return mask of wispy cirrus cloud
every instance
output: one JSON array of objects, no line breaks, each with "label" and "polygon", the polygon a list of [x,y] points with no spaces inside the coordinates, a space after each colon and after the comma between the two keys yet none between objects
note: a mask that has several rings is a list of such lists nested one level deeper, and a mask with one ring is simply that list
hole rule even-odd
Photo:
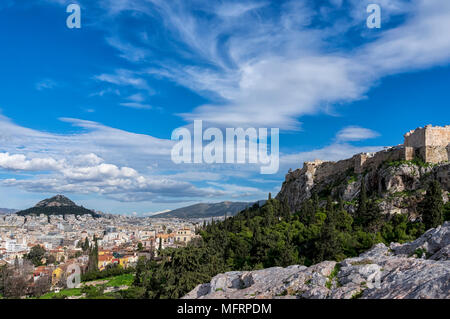
[{"label": "wispy cirrus cloud", "polygon": [[123,69],[119,69],[114,72],[116,73],[109,74],[103,73],[94,77],[96,80],[112,84],[119,86],[129,86],[150,91],[152,91],[148,84],[146,80],[141,77],[135,72],[128,70]]},{"label": "wispy cirrus cloud", "polygon": [[120,103],[120,105],[127,107],[138,109],[152,109],[152,106],[148,104],[144,103],[145,102],[147,98],[141,93],[137,93],[125,98],[129,101]]},{"label": "wispy cirrus cloud", "polygon": [[110,37],[105,39],[107,43],[118,51],[119,51],[119,56],[131,62],[143,62],[149,58],[150,54],[149,50],[135,46],[129,43],[123,41],[116,37]]},{"label": "wispy cirrus cloud", "polygon": [[[221,125],[244,125],[279,127],[288,130],[299,130],[301,116],[337,109],[341,104],[365,98],[366,94],[382,77],[450,63],[450,37],[441,32],[449,28],[450,14],[450,3],[437,0],[411,0],[379,1],[383,11],[383,28],[376,32],[365,27],[366,7],[371,1],[325,1],[317,6],[311,1],[285,1],[276,6],[266,1],[252,1],[242,2],[226,1],[214,6],[208,2],[151,0],[147,2],[109,0],[101,5],[112,16],[127,12],[137,12],[164,26],[164,30],[160,30],[166,38],[171,57],[158,62],[153,61],[142,76],[162,76],[210,98],[211,102],[179,115],[187,121],[200,119]],[[145,51],[153,49],[153,38],[146,43],[121,38],[110,44],[121,51],[127,60],[138,63],[142,71]],[[349,47],[344,44],[350,31],[353,37],[359,37],[355,45]],[[395,18],[400,21],[387,26]]]},{"label": "wispy cirrus cloud", "polygon": [[[149,96],[155,93],[152,81],[166,79],[207,98],[208,102],[177,114],[188,122],[199,119],[221,126],[249,126],[279,127],[285,130],[299,130],[303,115],[334,111],[342,104],[362,99],[383,77],[449,64],[450,58],[450,38],[444,31],[450,28],[450,2],[434,0],[379,0],[383,14],[382,30],[368,30],[365,26],[367,0],[289,1],[222,1],[104,0],[97,2],[79,0],[98,22],[90,26],[102,29],[105,42],[123,62],[106,68],[89,78],[101,87],[93,96],[121,97],[117,104],[126,107],[150,109]],[[16,174],[15,178],[4,179],[3,185],[28,190],[101,194],[119,201],[140,201],[179,202],[194,198],[219,198],[223,196],[260,196],[268,191],[267,185],[251,186],[249,181],[255,177],[256,166],[176,166],[170,160],[172,141],[112,128],[98,122],[69,118],[61,119],[74,126],[70,134],[55,134],[20,126],[0,115],[0,167],[9,174]],[[325,160],[340,160],[362,151],[375,151],[382,147],[357,147],[350,143],[376,137],[377,133],[367,128],[353,126],[343,128],[327,146],[299,153],[281,153],[280,174],[272,177],[271,186],[290,168],[300,167],[303,161],[319,158]],[[50,82],[42,82],[41,90],[54,88]],[[63,0],[46,1],[64,5]],[[155,51],[160,53],[157,59],[152,58]],[[129,25],[133,22],[133,31],[129,33]],[[86,156],[75,162],[75,156]]]},{"label": "wispy cirrus cloud", "polygon": [[144,104],[135,102],[127,102],[123,103],[120,103],[120,105],[131,108],[140,109],[152,109],[152,106],[148,104]]},{"label": "wispy cirrus cloud", "polygon": [[59,84],[55,81],[51,79],[44,79],[39,81],[35,84],[35,86],[36,90],[41,91],[49,89],[53,89],[59,86]]},{"label": "wispy cirrus cloud", "polygon": [[[95,25],[108,31],[105,40],[125,60],[136,66],[97,75],[96,79],[110,84],[149,90],[148,79],[164,77],[207,97],[209,102],[179,115],[187,121],[202,119],[218,125],[243,125],[279,127],[286,130],[299,130],[303,115],[331,112],[342,104],[363,99],[367,93],[382,77],[448,64],[450,60],[450,38],[443,30],[449,29],[450,5],[448,1],[432,0],[381,0],[383,26],[381,30],[370,30],[365,27],[366,9],[371,0],[329,0],[318,3],[306,0],[273,2],[263,0],[241,1],[222,1],[214,4],[208,1],[116,0],[105,0],[95,4],[82,0],[83,5],[95,8],[103,23]],[[145,24],[137,23],[133,37],[126,31],[127,25],[119,22],[111,31],[109,22],[124,17],[136,22],[147,21],[159,26],[157,30],[149,30]],[[164,54],[162,59],[146,59],[152,52],[159,49],[164,43]],[[148,103],[136,102],[123,103],[142,103],[127,106],[141,107]]]}]

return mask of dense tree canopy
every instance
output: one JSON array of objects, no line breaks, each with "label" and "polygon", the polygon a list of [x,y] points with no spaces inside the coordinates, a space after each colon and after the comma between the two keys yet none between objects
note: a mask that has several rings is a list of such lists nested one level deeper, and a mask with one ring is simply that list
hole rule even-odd
[{"label": "dense tree canopy", "polygon": [[46,255],[46,251],[45,248],[39,245],[36,245],[31,248],[29,253],[23,256],[27,259],[31,261],[34,265],[35,266],[39,266],[43,265],[42,260],[45,256]]},{"label": "dense tree canopy", "polygon": [[[213,221],[199,229],[201,237],[184,248],[162,250],[160,257],[163,259],[159,262],[141,260],[137,268],[135,286],[145,289],[144,298],[180,298],[199,284],[207,282],[216,274],[234,270],[251,270],[277,266],[285,267],[294,264],[303,264],[308,266],[326,260],[342,260],[346,258],[356,256],[372,247],[376,243],[404,242],[413,240],[425,232],[425,225],[419,220],[411,221],[404,215],[395,215],[389,220],[385,218],[378,207],[376,199],[368,197],[363,185],[355,213],[347,211],[343,200],[323,199],[314,194],[310,200],[304,202],[301,210],[292,214],[286,203],[271,198],[261,207],[257,204],[221,222]],[[430,201],[438,201],[434,194],[440,190],[435,190],[428,195]],[[440,206],[434,202],[428,207]]]}]

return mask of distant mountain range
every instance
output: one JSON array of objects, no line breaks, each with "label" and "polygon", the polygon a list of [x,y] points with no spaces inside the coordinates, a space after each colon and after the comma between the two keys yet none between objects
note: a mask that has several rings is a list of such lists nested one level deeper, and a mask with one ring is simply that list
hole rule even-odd
[{"label": "distant mountain range", "polygon": [[[223,216],[226,214],[229,216],[235,215],[239,212],[256,203],[254,202],[236,202],[224,201],[226,202],[214,203],[202,203],[196,204],[189,206],[176,209],[171,211],[157,214],[150,217],[157,218],[202,218]],[[260,201],[258,202],[261,206],[265,201]]]},{"label": "distant mountain range", "polygon": [[0,215],[3,215],[1,214],[6,215],[15,213],[19,210],[14,209],[2,208],[0,208]]},{"label": "distant mountain range", "polygon": [[47,215],[84,215],[88,214],[94,217],[99,217],[99,215],[93,211],[77,205],[72,201],[68,198],[62,195],[58,195],[51,198],[41,201],[31,208],[17,212],[17,215],[23,216],[32,215],[38,215],[42,214]]}]

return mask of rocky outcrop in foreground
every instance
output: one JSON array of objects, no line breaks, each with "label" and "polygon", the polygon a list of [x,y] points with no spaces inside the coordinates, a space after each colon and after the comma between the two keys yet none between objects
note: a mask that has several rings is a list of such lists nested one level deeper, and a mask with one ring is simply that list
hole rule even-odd
[{"label": "rocky outcrop in foreground", "polygon": [[217,275],[208,283],[200,285],[186,295],[184,299],[214,299],[223,298],[238,299],[291,298],[338,299],[361,298],[366,299],[416,299],[420,298],[429,299],[450,299],[450,221],[435,229],[431,229],[415,241],[403,245],[394,243],[387,247],[383,244],[378,244],[368,251],[355,258],[348,258],[341,262],[327,261],[309,267],[294,265],[286,268],[276,267],[254,271],[236,271]]}]

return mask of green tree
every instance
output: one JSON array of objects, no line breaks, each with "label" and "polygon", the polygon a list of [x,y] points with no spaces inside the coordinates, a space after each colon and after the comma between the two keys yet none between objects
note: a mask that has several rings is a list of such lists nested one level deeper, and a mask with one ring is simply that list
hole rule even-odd
[{"label": "green tree", "polygon": [[163,239],[161,236],[160,238],[158,252],[160,254],[162,252],[163,248],[162,244],[163,240]]},{"label": "green tree", "polygon": [[45,248],[39,245],[36,245],[31,248],[29,253],[25,255],[25,258],[29,260],[33,263],[34,266],[39,266],[43,265],[42,260],[44,257],[46,253],[46,252]]},{"label": "green tree", "polygon": [[307,200],[303,202],[299,215],[300,215],[300,220],[306,225],[310,225],[316,222],[316,207],[313,201],[314,200]]},{"label": "green tree", "polygon": [[365,226],[366,230],[373,232],[378,232],[381,228],[383,224],[383,216],[381,210],[376,201],[372,199],[372,200],[368,201],[367,207],[366,210],[366,215],[364,216],[363,225]]},{"label": "green tree", "polygon": [[322,227],[319,241],[316,242],[317,254],[315,260],[319,262],[323,260],[336,260],[338,255],[340,255],[342,251],[336,227],[338,222],[330,196],[327,201],[326,210],[327,215],[324,223]]},{"label": "green tree", "polygon": [[186,247],[177,249],[167,248],[160,252],[158,261],[141,262],[137,267],[135,287],[145,287],[145,298],[179,298],[201,283],[209,282],[211,278],[219,273],[236,270],[251,270],[279,266],[298,264],[310,265],[325,260],[341,260],[348,257],[353,257],[370,248],[377,242],[402,241],[407,238],[414,239],[423,233],[422,224],[418,222],[412,222],[405,218],[389,221],[378,217],[380,212],[374,200],[369,200],[362,190],[360,207],[365,213],[362,219],[363,225],[355,226],[352,217],[345,208],[342,200],[336,206],[329,197],[326,206],[319,209],[317,195],[304,202],[300,211],[291,215],[287,204],[276,199],[272,199],[262,206],[255,205],[223,221],[214,221],[199,231],[200,238],[189,243]]},{"label": "green tree", "polygon": [[361,179],[361,183],[360,190],[358,200],[358,206],[356,212],[355,220],[355,224],[360,225],[362,225],[367,215],[367,201],[368,201],[367,197],[367,193],[366,184],[364,180],[364,178]]},{"label": "green tree", "polygon": [[425,196],[423,200],[420,204],[418,208],[420,213],[422,217],[422,220],[425,225],[426,229],[434,228],[442,224],[444,220],[444,206],[442,196],[442,190],[440,184],[436,181],[432,181],[429,185]]},{"label": "green tree", "polygon": [[88,237],[86,237],[83,246],[82,244],[82,248],[83,252],[85,252],[89,250],[90,246],[89,240]]},{"label": "green tree", "polygon": [[94,237],[94,245],[90,248],[89,253],[88,265],[87,270],[89,272],[98,272],[98,245],[95,235]]},{"label": "green tree", "polygon": [[446,221],[450,221],[450,201],[449,201],[445,204],[444,209],[444,220]]}]

